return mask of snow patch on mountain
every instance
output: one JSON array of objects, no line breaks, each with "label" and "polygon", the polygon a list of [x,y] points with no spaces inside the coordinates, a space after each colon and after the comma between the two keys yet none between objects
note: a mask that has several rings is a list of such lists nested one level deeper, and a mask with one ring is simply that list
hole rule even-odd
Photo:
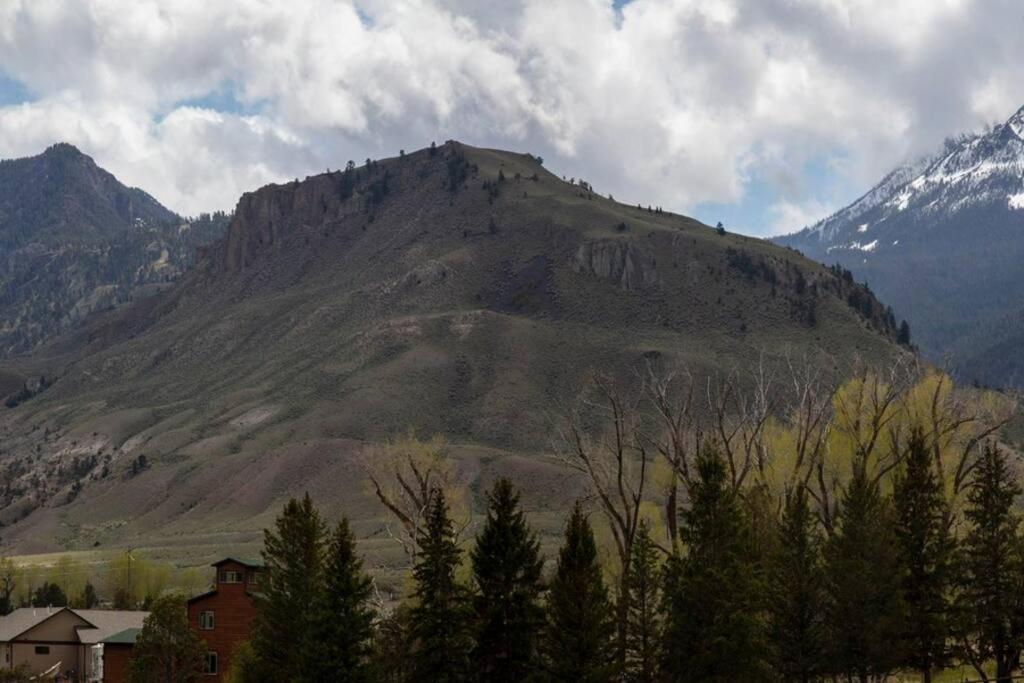
[{"label": "snow patch on mountain", "polygon": [[826,251],[831,252],[837,250],[854,250],[867,252],[871,252],[875,250],[878,244],[878,240],[876,239],[866,243],[852,242],[846,244],[829,246]]},{"label": "snow patch on mountain", "polygon": [[1022,108],[1007,124],[1010,129],[1019,139],[1024,140],[1024,108]]},{"label": "snow patch on mountain", "polygon": [[1010,195],[1008,199],[1008,203],[1010,208],[1014,210],[1024,210],[1024,192],[1014,195]]}]

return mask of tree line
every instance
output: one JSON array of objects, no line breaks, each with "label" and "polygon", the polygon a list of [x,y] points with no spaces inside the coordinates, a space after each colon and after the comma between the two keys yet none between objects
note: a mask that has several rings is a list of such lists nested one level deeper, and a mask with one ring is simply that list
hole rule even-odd
[{"label": "tree line", "polygon": [[6,615],[18,607],[66,607],[78,608],[147,609],[164,593],[175,590],[195,594],[207,585],[209,572],[199,568],[178,568],[170,564],[134,556],[130,551],[113,554],[101,562],[76,559],[69,555],[61,555],[48,565],[16,563],[9,558],[0,558],[0,616]]},{"label": "tree line", "polygon": [[916,433],[905,464],[887,493],[859,467],[841,494],[834,532],[825,536],[805,486],[791,488],[776,516],[755,489],[739,494],[729,487],[726,461],[716,446],[708,444],[695,461],[695,474],[680,511],[676,551],[660,548],[645,520],[640,523],[622,595],[606,582],[591,523],[580,502],[571,511],[553,570],[546,575],[537,534],[530,528],[512,482],[500,478],[487,495],[486,518],[468,553],[460,546],[443,489],[433,490],[412,573],[413,585],[409,598],[385,615],[374,610],[371,578],[363,568],[346,520],[329,530],[309,497],[289,502],[265,540],[266,577],[253,638],[234,673],[236,681],[280,680],[281,671],[294,681],[753,681],[882,680],[898,671],[916,671],[927,681],[944,668],[963,663],[976,667],[983,680],[1008,681],[1018,666],[1024,639],[1024,542],[1014,502],[1021,492],[1006,453],[993,443],[985,447],[971,472],[962,530],[955,529],[923,435]]},{"label": "tree line", "polygon": [[987,395],[956,392],[946,378],[932,373],[863,373],[832,387],[808,370],[792,366],[783,386],[798,396],[783,407],[763,367],[745,389],[734,379],[703,389],[704,410],[698,410],[692,382],[685,391],[668,391],[669,381],[651,375],[638,396],[627,396],[600,382],[560,431],[562,460],[577,471],[585,491],[568,516],[557,557],[546,559],[512,481],[500,478],[487,493],[485,517],[473,539],[463,539],[469,513],[464,487],[438,441],[399,443],[392,453],[374,453],[366,465],[372,491],[399,524],[393,534],[410,558],[409,586],[397,604],[384,604],[363,565],[347,520],[330,527],[308,496],[288,503],[264,539],[265,581],[256,597],[257,617],[251,640],[236,654],[231,679],[241,683],[269,680],[322,681],[878,681],[914,673],[927,681],[950,667],[970,667],[981,680],[1006,681],[1018,670],[1024,633],[1024,544],[1016,502],[1021,492],[1011,455],[993,437],[1012,409],[994,406]]}]

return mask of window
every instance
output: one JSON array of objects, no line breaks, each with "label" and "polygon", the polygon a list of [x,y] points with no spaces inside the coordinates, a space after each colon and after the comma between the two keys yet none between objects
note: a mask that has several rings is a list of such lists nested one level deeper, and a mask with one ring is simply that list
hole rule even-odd
[{"label": "window", "polygon": [[215,627],[215,613],[211,610],[199,612],[199,628],[202,630],[213,630]]},{"label": "window", "polygon": [[243,575],[242,577],[242,572],[235,570],[225,570],[220,573],[220,582],[222,583],[229,584],[242,583]]},{"label": "window", "polygon": [[208,652],[204,658],[203,673],[209,675],[216,675],[218,672],[218,657],[217,652]]},{"label": "window", "polygon": [[37,655],[50,655],[50,646],[38,645],[34,649],[34,653]]}]

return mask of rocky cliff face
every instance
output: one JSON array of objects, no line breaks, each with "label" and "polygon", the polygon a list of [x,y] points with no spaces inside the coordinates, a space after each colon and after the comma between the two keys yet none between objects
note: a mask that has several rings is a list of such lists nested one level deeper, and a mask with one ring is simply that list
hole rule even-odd
[{"label": "rocky cliff face", "polygon": [[627,291],[640,291],[657,283],[656,259],[652,253],[632,241],[623,239],[586,242],[580,245],[572,259],[572,266],[575,272],[592,274],[616,284]]},{"label": "rocky cliff face", "polygon": [[193,260],[196,246],[219,237],[228,218],[222,215],[205,216],[190,222],[178,217],[141,190],[126,187],[71,145],[57,144],[36,157],[0,162],[0,357],[26,352],[58,333],[70,329],[93,312],[113,308],[158,289],[177,279]]}]

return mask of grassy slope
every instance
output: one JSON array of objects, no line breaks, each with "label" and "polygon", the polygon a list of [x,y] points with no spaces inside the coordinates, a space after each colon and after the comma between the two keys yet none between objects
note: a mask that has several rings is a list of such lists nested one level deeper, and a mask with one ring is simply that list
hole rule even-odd
[{"label": "grassy slope", "polygon": [[[549,175],[530,157],[451,144],[432,156],[425,151],[379,164],[370,181],[388,169],[390,192],[376,208],[365,210],[366,169],[355,197],[343,201],[337,191],[340,173],[320,176],[244,196],[228,236],[186,280],[156,298],[104,317],[11,369],[58,377],[55,386],[2,417],[3,464],[28,463],[27,473],[7,469],[8,478],[26,489],[3,510],[5,543],[22,552],[134,545],[168,557],[198,559],[251,549],[286,496],[308,490],[331,511],[351,516],[377,563],[398,559],[381,511],[368,495],[357,465],[369,446],[408,428],[447,435],[471,485],[478,491],[499,473],[511,474],[527,491],[526,503],[546,532],[556,532],[577,485],[549,458],[551,422],[592,371],[626,372],[646,362],[686,362],[700,374],[727,370],[759,356],[815,347],[839,357],[885,358],[896,352],[890,341],[845,303],[847,285],[799,255],[764,242],[716,232],[690,219],[620,205]],[[97,455],[83,492],[67,503],[71,462]],[[795,285],[796,268],[817,288],[815,325],[798,313],[811,294]],[[464,155],[467,177],[454,194],[445,188],[451,155]],[[730,248],[775,274],[773,280],[730,264]],[[128,464],[141,453],[153,464],[139,476],[127,478]],[[482,186],[500,173],[507,177],[492,204]]]}]

